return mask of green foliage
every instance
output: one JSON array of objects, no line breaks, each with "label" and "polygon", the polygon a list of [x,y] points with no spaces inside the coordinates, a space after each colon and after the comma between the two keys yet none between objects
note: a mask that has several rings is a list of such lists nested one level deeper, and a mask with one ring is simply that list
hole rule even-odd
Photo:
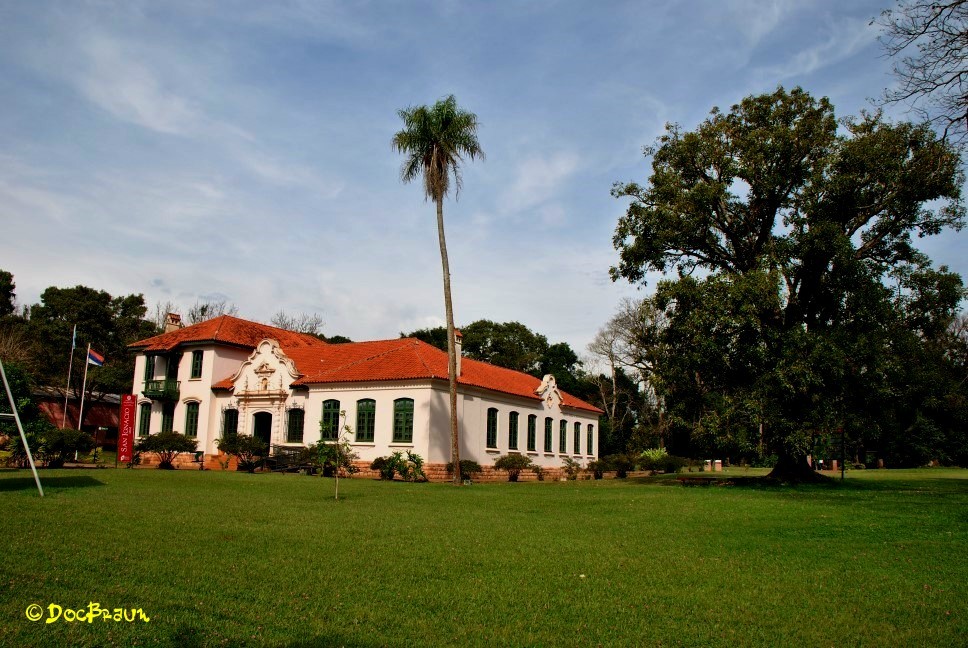
[{"label": "green foliage", "polygon": [[593,475],[595,480],[603,479],[604,473],[611,469],[605,461],[599,459],[589,462],[587,468]]},{"label": "green foliage", "polygon": [[716,110],[692,133],[671,124],[652,150],[652,174],[647,185],[617,184],[612,194],[631,201],[615,232],[614,243],[621,257],[611,276],[639,283],[650,272],[677,272],[679,278],[660,281],[650,302],[660,324],[650,344],[640,346],[642,359],[656,372],[650,380],[668,407],[671,450],[693,454],[749,457],[762,453],[778,455],[776,473],[809,473],[805,460],[816,434],[844,427],[859,446],[905,443],[906,429],[925,439],[925,448],[956,435],[966,390],[950,381],[920,381],[910,375],[929,365],[944,374],[945,361],[929,347],[947,329],[965,292],[960,277],[944,268],[934,269],[912,240],[963,224],[959,153],[922,125],[888,123],[877,113],[841,120],[842,130],[827,99],[816,100],[798,88],[788,92],[781,88],[771,94],[746,98],[727,113]]},{"label": "green foliage", "polygon": [[360,456],[352,450],[352,446],[347,440],[341,439],[337,441],[319,441],[308,449],[309,456],[313,458],[313,462],[320,467],[323,476],[333,476],[338,469],[341,476],[348,476],[360,472],[354,463]]},{"label": "green foliage", "polygon": [[16,310],[16,302],[15,285],[13,275],[8,271],[4,270],[0,270],[0,318],[13,314]]},{"label": "green foliage", "polygon": [[426,476],[422,469],[424,461],[420,455],[407,451],[405,457],[403,452],[395,451],[388,457],[379,457],[372,462],[370,468],[379,472],[381,480],[392,480],[395,474],[399,474],[404,481],[426,481]]},{"label": "green foliage", "polygon": [[503,470],[508,472],[508,482],[517,482],[522,471],[533,468],[533,463],[529,456],[519,454],[508,454],[497,458],[494,463],[494,467],[499,470]]},{"label": "green foliage", "polygon": [[[473,479],[473,476],[482,472],[482,468],[478,462],[464,459],[460,461],[460,473],[463,479]],[[449,474],[453,474],[454,468],[453,462],[448,462],[445,467],[445,469]]]},{"label": "green foliage", "polygon": [[[60,429],[42,417],[22,423],[26,437],[36,463],[46,468],[60,468],[68,461],[73,461],[75,453],[86,453],[95,447],[95,441],[92,435],[85,432],[72,429]],[[10,454],[7,460],[9,465],[24,468],[29,465],[26,451],[18,431],[8,437],[7,446]]]},{"label": "green foliage", "polygon": [[262,464],[264,459],[269,453],[269,445],[260,439],[252,435],[236,434],[228,434],[217,440],[217,446],[219,450],[227,455],[237,457],[237,470],[252,473]]},{"label": "green foliage", "polygon": [[172,431],[154,434],[141,438],[134,449],[140,454],[151,453],[158,455],[159,461],[158,469],[170,470],[174,469],[173,463],[178,454],[195,452],[197,448],[197,440]]},{"label": "green foliage", "polygon": [[578,476],[582,470],[580,463],[571,457],[564,457],[562,467],[566,475],[568,480],[577,480]]},{"label": "green foliage", "polygon": [[640,461],[645,462],[654,462],[662,460],[668,454],[665,448],[651,448],[640,452]]},{"label": "green foliage", "polygon": [[625,454],[614,454],[603,457],[602,460],[609,470],[616,471],[616,478],[621,479],[627,478],[628,472],[634,470],[636,466],[636,460]]}]

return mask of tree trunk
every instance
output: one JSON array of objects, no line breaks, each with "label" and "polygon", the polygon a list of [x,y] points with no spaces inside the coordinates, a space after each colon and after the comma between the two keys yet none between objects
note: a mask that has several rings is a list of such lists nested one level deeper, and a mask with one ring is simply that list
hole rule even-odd
[{"label": "tree trunk", "polygon": [[450,419],[452,448],[453,478],[455,485],[460,485],[462,481],[459,453],[459,438],[457,414],[457,388],[455,334],[455,330],[451,292],[450,275],[444,228],[442,196],[436,198],[438,235],[442,265],[446,322],[447,328]]},{"label": "tree trunk", "polygon": [[818,483],[828,481],[828,478],[817,471],[813,470],[807,463],[805,456],[797,457],[781,454],[768,477],[784,482],[791,483]]}]

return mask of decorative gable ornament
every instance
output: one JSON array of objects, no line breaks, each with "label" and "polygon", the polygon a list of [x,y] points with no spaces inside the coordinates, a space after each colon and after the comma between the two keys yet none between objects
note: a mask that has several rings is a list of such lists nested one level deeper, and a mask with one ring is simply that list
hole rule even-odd
[{"label": "decorative gable ornament", "polygon": [[545,403],[546,408],[550,409],[559,407],[563,399],[560,392],[557,387],[556,381],[553,375],[547,373],[543,378],[541,383],[535,392]]}]

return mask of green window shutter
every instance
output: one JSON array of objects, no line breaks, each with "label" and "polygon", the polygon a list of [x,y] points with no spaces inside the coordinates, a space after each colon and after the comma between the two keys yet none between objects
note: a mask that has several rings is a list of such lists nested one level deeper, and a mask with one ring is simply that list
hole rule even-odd
[{"label": "green window shutter", "polygon": [[559,428],[560,429],[559,438],[559,453],[564,454],[567,452],[567,423],[565,420],[561,420]]},{"label": "green window shutter", "polygon": [[174,403],[167,403],[163,406],[162,413],[162,421],[161,432],[169,432],[173,431],[174,417]]},{"label": "green window shutter", "polygon": [[508,448],[514,450],[518,450],[518,413],[513,411],[509,413],[508,426]]},{"label": "green window shutter", "polygon": [[329,441],[336,440],[339,434],[340,408],[340,401],[331,399],[324,401],[320,428],[321,432],[321,439]]},{"label": "green window shutter", "polygon": [[487,414],[486,444],[488,448],[497,448],[497,438],[498,434],[497,429],[498,410],[495,408],[488,408]]},{"label": "green window shutter", "polygon": [[588,424],[587,429],[587,440],[586,451],[588,455],[594,454],[594,427],[592,424]]},{"label": "green window shutter", "polygon": [[287,443],[302,443],[304,434],[304,423],[305,413],[303,409],[294,408],[288,410],[287,435]]},{"label": "green window shutter", "polygon": [[414,400],[407,398],[394,400],[394,416],[393,439],[393,443],[412,443],[413,437],[413,424]]},{"label": "green window shutter", "polygon": [[545,433],[544,450],[547,454],[553,452],[553,420],[549,417],[545,417]]},{"label": "green window shutter", "polygon": [[528,416],[527,429],[527,450],[532,452],[536,451],[536,424],[537,416],[532,414]]},{"label": "green window shutter", "polygon": [[154,380],[155,364],[156,356],[150,355],[146,357],[144,379],[146,381]]},{"label": "green window shutter", "polygon": [[199,402],[190,402],[186,404],[185,432],[185,436],[194,438],[197,437],[198,430]]},{"label": "green window shutter", "polygon": [[191,378],[196,379],[201,378],[202,374],[203,350],[197,350],[192,352]]},{"label": "green window shutter", "polygon": [[357,402],[356,429],[356,441],[369,443],[374,441],[375,437],[375,400],[371,399],[362,399]]},{"label": "green window shutter", "polygon": [[142,403],[140,407],[139,428],[138,437],[145,437],[149,435],[150,429],[151,403]]},{"label": "green window shutter", "polygon": [[578,422],[574,422],[574,447],[573,452],[577,455],[581,454],[580,448],[581,432],[581,424]]},{"label": "green window shutter", "polygon": [[237,409],[225,409],[223,416],[223,438],[238,434],[238,423],[239,413]]}]

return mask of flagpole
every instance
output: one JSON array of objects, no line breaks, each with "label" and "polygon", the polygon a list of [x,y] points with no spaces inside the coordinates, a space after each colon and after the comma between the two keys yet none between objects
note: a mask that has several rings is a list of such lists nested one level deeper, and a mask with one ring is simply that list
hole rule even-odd
[{"label": "flagpole", "polygon": [[83,411],[86,388],[86,381],[88,370],[91,346],[90,342],[89,344],[85,358],[85,367],[81,398],[77,430],[81,431],[83,416]]},{"label": "flagpole", "polygon": [[73,355],[74,355],[76,344],[76,329],[77,325],[75,324],[73,329],[72,340],[72,344],[69,365],[69,369],[67,381],[67,385],[65,391],[65,402],[62,423],[62,429],[66,428],[66,420],[67,416],[70,387],[70,381],[72,370]]}]

